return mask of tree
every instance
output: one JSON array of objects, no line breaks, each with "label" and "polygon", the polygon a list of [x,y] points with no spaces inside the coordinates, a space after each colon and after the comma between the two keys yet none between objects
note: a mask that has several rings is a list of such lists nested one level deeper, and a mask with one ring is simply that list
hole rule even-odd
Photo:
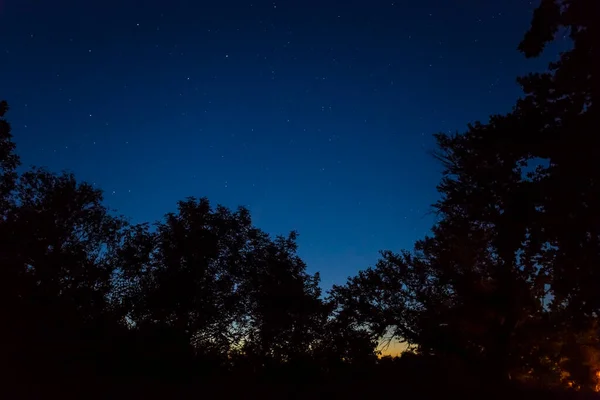
[{"label": "tree", "polygon": [[249,213],[241,207],[236,213],[220,206],[213,211],[207,199],[198,200],[191,198],[179,203],[177,214],[171,213],[166,215],[164,221],[158,222],[152,232],[147,225],[131,227],[120,251],[121,268],[118,286],[127,317],[135,329],[153,329],[157,326],[162,326],[182,337],[193,352],[216,356],[225,362],[232,346],[239,342],[243,333],[240,329],[244,317],[240,292],[242,264],[251,230]]},{"label": "tree", "polygon": [[277,365],[290,362],[298,362],[310,357],[315,342],[322,334],[323,327],[328,317],[327,308],[322,301],[318,274],[310,275],[306,273],[306,265],[297,255],[296,232],[290,233],[287,237],[279,236],[272,240],[263,232],[256,232],[251,242],[251,249],[246,260],[242,290],[247,298],[247,307],[250,326],[243,350],[253,356]]},{"label": "tree", "polygon": [[[446,166],[446,176],[439,188],[444,197],[436,206],[443,216],[460,215],[475,224],[490,227],[494,235],[493,244],[504,265],[501,270],[508,281],[510,276],[520,275],[528,282],[537,282],[538,286],[532,289],[538,296],[550,300],[545,309],[552,312],[553,329],[586,330],[594,326],[600,309],[600,298],[597,293],[600,276],[597,266],[600,259],[600,215],[594,206],[600,199],[597,188],[600,176],[600,169],[596,160],[599,147],[593,131],[600,121],[593,100],[599,96],[595,76],[598,70],[598,58],[594,53],[598,46],[598,32],[594,23],[600,16],[598,3],[581,0],[564,1],[544,0],[534,14],[531,27],[518,48],[528,57],[538,56],[559,30],[568,31],[574,48],[561,54],[559,61],[550,64],[548,72],[518,78],[526,97],[519,100],[511,113],[505,116],[493,116],[487,125],[475,124],[463,135],[437,135],[442,158]],[[536,160],[543,160],[535,169],[525,170]]]},{"label": "tree", "polygon": [[[439,226],[434,228],[435,236],[417,242],[414,253],[404,252],[399,255],[386,250],[374,268],[369,268],[350,280],[346,285],[333,287],[333,294],[340,302],[345,313],[351,317],[357,324],[365,326],[375,337],[382,337],[386,334],[416,347],[416,351],[420,354],[460,360],[468,365],[475,366],[484,375],[499,376],[508,372],[514,359],[511,354],[524,337],[512,336],[506,344],[501,340],[503,332],[501,328],[509,316],[513,316],[521,325],[526,316],[539,310],[539,306],[531,296],[527,286],[522,287],[519,292],[513,291],[513,308],[508,310],[502,300],[503,294],[491,273],[497,266],[496,261],[481,244],[483,240],[459,231],[445,231]],[[500,344],[506,353],[500,354]]]},{"label": "tree", "polygon": [[[86,343],[99,339],[95,334],[108,327],[111,318],[108,298],[111,288],[111,278],[114,268],[111,262],[113,252],[119,245],[120,232],[125,223],[120,218],[112,216],[101,203],[103,194],[86,183],[78,183],[71,174],[55,175],[40,168],[23,173],[18,179],[9,206],[5,209],[4,218],[0,223],[0,257],[3,304],[8,305],[4,321],[9,328],[9,340],[2,345],[9,355],[4,359],[13,364],[10,371],[23,373],[22,367],[35,377],[37,373],[50,376],[61,371],[56,365],[65,367],[76,360],[84,360],[76,370],[84,371],[83,365],[93,369],[93,352]],[[30,366],[31,359],[37,361]]]},{"label": "tree", "polygon": [[[417,346],[420,352],[454,353],[473,361],[485,359],[496,371],[495,376],[507,376],[510,371],[525,370],[529,374],[557,367],[585,363],[580,352],[568,350],[569,346],[582,347],[581,341],[567,338],[581,336],[578,332],[595,332],[600,303],[597,288],[600,283],[600,215],[593,205],[598,203],[600,170],[597,161],[599,146],[592,129],[600,125],[593,101],[599,94],[594,74],[598,71],[597,43],[599,36],[594,22],[600,18],[598,3],[582,0],[544,0],[534,14],[531,27],[518,48],[528,57],[537,56],[560,29],[568,30],[574,47],[561,55],[559,61],[551,64],[548,72],[519,78],[526,97],[519,100],[510,114],[492,116],[487,124],[475,123],[463,134],[436,134],[439,150],[436,155],[446,168],[438,189],[442,198],[433,206],[440,217],[432,236],[418,243],[413,253],[394,254],[387,251],[376,267],[364,271],[343,286],[334,289],[334,295],[343,300],[358,322],[368,325],[373,333],[381,335],[391,327],[395,335]],[[573,371],[570,376],[588,377],[584,385],[593,386],[592,373],[580,374]],[[579,358],[570,364],[562,362],[566,353]],[[587,349],[596,346],[593,341],[587,341]]]},{"label": "tree", "polygon": [[160,326],[163,332],[176,332],[200,361],[211,359],[223,368],[241,357],[250,360],[259,369],[268,364],[276,365],[310,357],[311,348],[321,333],[328,314],[321,298],[318,275],[311,276],[305,272],[306,266],[296,254],[296,234],[272,239],[267,234],[252,226],[248,210],[241,208],[234,212],[222,206],[212,208],[208,200],[191,198],[179,203],[178,212],[169,214],[151,230],[147,225],[130,227],[119,252],[120,268],[116,286],[116,296],[134,330],[142,332]]}]

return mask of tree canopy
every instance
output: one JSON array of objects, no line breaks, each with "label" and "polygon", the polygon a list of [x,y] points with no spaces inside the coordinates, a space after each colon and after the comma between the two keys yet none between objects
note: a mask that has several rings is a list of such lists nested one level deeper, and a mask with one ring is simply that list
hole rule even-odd
[{"label": "tree canopy", "polygon": [[[135,224],[105,208],[102,191],[68,173],[57,174],[37,167],[18,174],[19,160],[6,117],[9,107],[5,101],[0,102],[0,286],[6,335],[0,346],[9,379],[60,382],[140,381],[145,382],[193,382],[234,376],[252,380],[317,377],[331,381],[343,376],[348,380],[402,372],[409,377],[421,371],[461,375],[460,381],[498,386],[513,383],[548,388],[568,387],[584,391],[600,390],[600,164],[600,143],[593,132],[600,124],[594,102],[599,92],[597,81],[600,3],[586,0],[542,0],[518,49],[527,57],[537,57],[559,32],[566,32],[574,45],[545,71],[518,78],[524,94],[509,113],[491,116],[486,123],[474,122],[463,133],[437,134],[437,158],[445,169],[437,188],[441,198],[432,206],[439,217],[430,234],[415,244],[414,250],[383,251],[377,263],[323,294],[318,273],[310,274],[297,252],[297,232],[274,237],[254,226],[248,208],[232,210],[199,197],[179,201],[176,211],[153,223]],[[397,360],[378,359],[377,345],[386,338],[407,343],[410,350]]]},{"label": "tree canopy", "polygon": [[419,352],[457,356],[469,363],[483,362],[503,377],[519,376],[523,379],[555,380],[592,388],[598,384],[598,346],[600,223],[598,211],[600,170],[597,162],[600,146],[593,129],[600,126],[593,99],[599,95],[594,79],[598,66],[597,48],[599,35],[594,23],[600,16],[597,2],[544,0],[534,14],[531,27],[518,48],[527,57],[538,56],[559,31],[566,31],[573,42],[573,48],[561,54],[559,60],[550,64],[547,72],[527,75],[518,79],[525,94],[508,114],[491,116],[487,123],[475,122],[464,133],[436,135],[438,150],[436,156],[444,166],[443,178],[438,186],[441,198],[433,207],[440,217],[430,236],[416,244],[414,251],[397,254],[386,251],[375,267],[364,271],[332,292],[359,321],[366,321],[375,336],[391,329],[394,336],[415,346]]}]

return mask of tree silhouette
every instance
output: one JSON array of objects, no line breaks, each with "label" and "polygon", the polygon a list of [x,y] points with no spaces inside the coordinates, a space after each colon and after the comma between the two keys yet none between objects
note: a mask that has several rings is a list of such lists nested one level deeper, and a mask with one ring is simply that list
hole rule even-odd
[{"label": "tree silhouette", "polygon": [[[464,134],[436,134],[439,150],[436,155],[445,167],[444,176],[438,187],[442,199],[433,206],[440,217],[431,237],[417,243],[414,253],[394,254],[386,251],[376,267],[368,269],[333,291],[359,323],[365,323],[375,335],[382,335],[391,327],[394,335],[416,345],[420,352],[457,354],[472,364],[484,360],[497,377],[510,377],[520,371],[529,376],[561,368],[581,385],[589,387],[596,385],[595,368],[588,368],[585,374],[572,370],[565,358],[580,366],[585,364],[581,354],[596,350],[596,340],[581,341],[582,332],[597,332],[600,241],[600,219],[597,211],[599,171],[597,157],[599,145],[591,130],[599,123],[593,100],[599,92],[594,79],[599,60],[594,54],[599,36],[593,22],[600,17],[598,3],[582,0],[564,1],[544,0],[534,14],[531,27],[518,48],[528,57],[537,56],[560,29],[567,29],[573,42],[572,50],[562,53],[559,61],[551,64],[548,72],[519,78],[525,94],[509,115],[493,115],[487,124],[477,123],[470,125]],[[586,348],[585,352],[568,350]]]},{"label": "tree silhouette", "polygon": [[260,369],[268,365],[279,366],[311,358],[314,346],[323,335],[323,327],[328,317],[328,309],[322,301],[318,275],[311,276],[305,272],[306,266],[296,254],[296,233],[272,239],[267,234],[252,226],[248,211],[240,207],[235,213],[220,205],[212,209],[208,200],[191,198],[179,203],[178,214],[167,214],[164,221],[158,222],[152,231],[148,225],[133,226],[128,229],[122,246],[119,250],[120,269],[115,280],[115,292],[124,316],[135,331],[142,335],[148,330],[155,333],[158,328],[165,334],[177,334],[189,353],[200,362],[211,362],[213,367],[225,368],[240,357],[250,359]]},{"label": "tree silhouette", "polygon": [[249,229],[250,220],[245,209],[234,213],[222,207],[213,212],[207,200],[189,199],[179,203],[179,214],[168,214],[163,222],[157,223],[155,231],[151,232],[147,227],[136,227],[122,250],[124,268],[123,274],[133,285],[126,298],[129,310],[129,319],[136,325],[163,323],[187,337],[189,344],[206,351],[226,352],[230,345],[237,340],[232,326],[241,315],[238,298],[239,272],[242,252],[246,242],[244,235]]},{"label": "tree silhouette", "polygon": [[[511,292],[510,279],[517,276],[529,283],[537,282],[539,287],[531,288],[537,295],[550,297],[548,307],[554,324],[566,324],[573,329],[588,329],[597,317],[600,298],[596,289],[599,283],[597,266],[600,255],[599,238],[600,218],[593,204],[599,201],[597,188],[600,171],[596,161],[598,143],[591,131],[599,123],[593,100],[599,92],[594,79],[599,59],[593,55],[599,38],[593,23],[600,15],[598,3],[586,1],[549,1],[544,1],[534,14],[531,27],[518,48],[528,57],[537,56],[560,29],[568,30],[574,48],[561,54],[559,61],[550,64],[549,71],[542,74],[531,74],[518,80],[526,96],[518,101],[513,112],[505,116],[492,116],[488,125],[476,124],[463,135],[438,135],[442,158],[446,164],[447,176],[439,187],[444,197],[436,206],[443,215],[461,214],[475,224],[492,227],[494,248],[505,265],[502,269],[507,293]],[[545,160],[533,170],[525,171],[533,160]]]},{"label": "tree silhouette", "polygon": [[[559,32],[567,32],[574,45],[544,72],[519,78],[524,94],[509,114],[491,116],[487,123],[473,122],[463,134],[436,134],[443,175],[438,187],[441,197],[434,207],[439,217],[430,234],[416,243],[413,251],[383,252],[377,263],[322,294],[318,273],[310,274],[297,252],[297,233],[272,237],[253,225],[248,209],[212,206],[207,198],[187,198],[155,224],[131,224],[102,205],[102,192],[68,173],[56,174],[36,167],[18,175],[19,158],[5,116],[9,105],[0,101],[0,302],[5,329],[0,349],[6,378],[20,390],[32,383],[40,384],[46,397],[51,383],[65,388],[84,387],[78,398],[102,387],[114,395],[111,385],[134,384],[138,396],[167,382],[203,395],[212,387],[233,396],[290,397],[303,391],[331,391],[345,398],[386,396],[397,391],[380,385],[381,379],[403,379],[402,393],[436,398],[450,390],[460,396],[478,388],[488,397],[541,396],[541,391],[524,391],[525,385],[553,389],[599,390],[600,350],[600,235],[598,142],[592,130],[600,125],[594,103],[597,93],[599,3],[583,0],[543,0],[533,16],[532,24],[518,48],[528,57],[536,57]],[[406,341],[411,349],[399,358],[378,358],[377,344],[386,339]],[[514,381],[520,382],[519,391],[507,392]]]},{"label": "tree silhouette", "polygon": [[[23,367],[30,375],[36,371],[48,375],[60,372],[61,368],[52,366],[72,367],[83,373],[82,366],[91,367],[86,358],[91,357],[86,345],[104,325],[110,313],[107,297],[111,289],[111,277],[114,267],[111,261],[112,255],[119,242],[120,231],[124,223],[118,218],[111,216],[103,205],[101,192],[86,184],[78,184],[71,174],[54,175],[39,168],[22,174],[17,181],[11,201],[12,205],[6,208],[0,227],[0,251],[2,262],[2,293],[9,308],[4,321],[11,326],[11,341],[4,342],[15,373]],[[75,360],[83,361],[78,367]],[[37,361],[33,364],[27,364],[33,359]]]},{"label": "tree silhouette", "polygon": [[319,275],[309,276],[305,271],[306,267],[304,263],[296,254],[296,233],[292,232],[287,238],[281,236],[271,240],[263,233],[258,233],[252,243],[253,250],[249,255],[250,259],[246,266],[246,277],[242,290],[246,293],[251,324],[243,351],[279,364],[288,361],[293,361],[310,356],[311,347],[320,335],[327,318],[327,311],[321,299],[321,291],[319,287]]}]

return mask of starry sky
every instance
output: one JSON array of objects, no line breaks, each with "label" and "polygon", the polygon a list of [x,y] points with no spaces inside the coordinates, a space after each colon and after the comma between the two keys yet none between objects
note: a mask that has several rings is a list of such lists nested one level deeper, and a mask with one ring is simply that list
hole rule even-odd
[{"label": "starry sky", "polygon": [[442,169],[430,154],[435,148],[432,133],[462,131],[467,123],[509,110],[520,93],[515,77],[529,71],[543,69],[556,52],[537,60],[526,60],[516,49],[538,1],[424,0],[413,2],[394,0],[284,0],[279,1],[129,0],[0,0],[0,97],[10,103],[9,119],[24,166],[45,166],[54,171],[67,170],[105,190],[106,204],[136,222],[154,221],[176,208],[176,202],[188,196],[204,197],[232,208],[243,204],[251,210],[255,225],[274,235],[298,230],[300,251],[311,272],[320,271],[325,289],[377,261],[379,250],[408,248],[428,231],[434,220],[429,206],[437,199],[436,185]]}]

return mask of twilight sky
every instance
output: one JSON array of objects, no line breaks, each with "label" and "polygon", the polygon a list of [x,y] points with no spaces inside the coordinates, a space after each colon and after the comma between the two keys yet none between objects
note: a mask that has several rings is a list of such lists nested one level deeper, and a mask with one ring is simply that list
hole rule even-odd
[{"label": "twilight sky", "polygon": [[300,252],[311,272],[320,271],[325,289],[377,261],[378,250],[408,248],[427,232],[433,221],[429,205],[436,200],[440,168],[429,154],[435,148],[431,135],[439,131],[462,131],[469,122],[509,110],[520,92],[514,77],[541,68],[557,53],[548,52],[543,60],[526,60],[516,49],[538,1],[422,0],[415,2],[387,0],[188,1],[120,0],[0,0],[0,97],[12,105],[8,115],[24,166],[46,166],[54,171],[67,170],[105,190],[106,204],[137,222],[153,221],[176,208],[176,201],[188,196],[207,197],[214,203],[249,206],[256,225],[274,235],[298,229]]}]

